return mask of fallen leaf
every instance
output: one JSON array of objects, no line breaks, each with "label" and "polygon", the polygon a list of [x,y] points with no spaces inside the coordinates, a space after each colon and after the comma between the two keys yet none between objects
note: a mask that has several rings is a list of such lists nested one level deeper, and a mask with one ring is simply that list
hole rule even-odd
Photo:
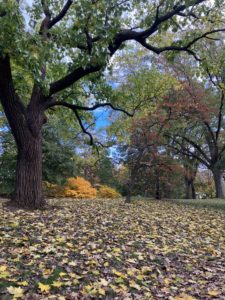
[{"label": "fallen leaf", "polygon": [[20,298],[23,297],[24,293],[24,290],[22,288],[18,287],[15,287],[11,286],[7,288],[8,292],[12,295],[13,295],[14,299]]}]

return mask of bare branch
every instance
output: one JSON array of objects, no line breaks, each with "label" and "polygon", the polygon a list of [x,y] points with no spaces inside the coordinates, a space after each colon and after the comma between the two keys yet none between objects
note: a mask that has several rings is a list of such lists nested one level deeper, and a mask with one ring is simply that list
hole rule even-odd
[{"label": "bare branch", "polygon": [[[134,40],[138,42],[148,49],[158,54],[165,51],[185,51],[194,56],[196,60],[200,60],[194,52],[194,51],[190,49],[193,44],[202,38],[207,37],[211,34],[216,32],[225,31],[225,29],[218,29],[207,32],[197,37],[185,45],[181,46],[171,45],[172,46],[158,48],[151,45],[147,43],[146,39],[158,30],[159,26],[164,22],[170,19],[174,16],[187,9],[187,8],[195,6],[202,3],[207,0],[196,0],[187,5],[180,5],[174,6],[171,11],[159,17],[159,5],[156,11],[156,14],[154,22],[148,29],[141,31],[137,31],[130,29],[123,30],[115,35],[115,37],[113,41],[108,47],[111,56],[116,52],[123,43],[129,40]],[[68,87],[77,81],[81,78],[91,73],[96,72],[104,68],[105,64],[97,65],[91,65],[86,68],[80,67],[76,69],[72,72],[61,79],[55,82],[50,85],[50,89],[49,96],[50,96]],[[67,2],[60,14],[52,20],[50,22],[49,29],[64,16],[72,3],[72,1],[67,1]],[[90,44],[101,39],[100,35],[92,39],[90,34],[86,35],[89,41],[89,46],[83,45],[78,46],[78,48],[90,51]]]},{"label": "bare branch", "polygon": [[216,140],[217,142],[221,129],[221,124],[223,120],[223,111],[222,113],[224,102],[224,93],[222,90],[221,94],[220,105],[218,117],[218,124],[216,134]]},{"label": "bare branch", "polygon": [[152,51],[157,54],[159,54],[166,51],[185,51],[190,54],[194,56],[196,60],[201,61],[201,59],[197,57],[193,50],[190,49],[190,47],[198,41],[203,38],[208,38],[208,35],[219,32],[221,32],[225,31],[225,28],[221,28],[223,29],[217,29],[210,31],[206,32],[203,34],[195,38],[184,46],[178,46],[174,45],[163,47],[156,47],[151,45],[147,43],[145,39],[141,38],[136,39],[139,43],[147,49]]},{"label": "bare branch", "polygon": [[80,67],[76,69],[69,74],[57,81],[52,83],[50,86],[49,96],[50,96],[70,86],[75,82],[87,75],[98,71],[103,67],[99,65],[95,65],[97,66],[91,66],[86,68]]},{"label": "bare branch", "polygon": [[189,157],[192,157],[196,159],[200,162],[202,163],[209,168],[210,168],[210,162],[207,160],[202,159],[199,155],[198,156],[196,152],[197,151],[193,152],[189,149],[185,147],[184,148],[184,144],[173,137],[169,135],[165,135],[168,137],[173,139],[171,140],[181,148],[178,148],[174,145],[168,144],[167,146],[175,150],[179,153],[180,153]]},{"label": "bare branch", "polygon": [[217,148],[217,141],[214,135],[214,133],[209,124],[207,121],[205,121],[203,122],[207,129],[211,137],[214,144],[215,148]]},{"label": "bare branch", "polygon": [[88,131],[87,130],[84,126],[80,117],[76,109],[72,109],[74,112],[76,116],[80,126],[82,130],[85,134],[89,136],[90,140],[90,145],[93,145],[94,144],[93,139],[93,138],[92,134]]},{"label": "bare branch", "polygon": [[41,0],[41,2],[44,14],[46,15],[44,16],[51,18],[51,13],[49,7],[47,5],[45,0]]},{"label": "bare branch", "polygon": [[100,103],[93,105],[95,106],[89,107],[81,106],[61,101],[57,101],[55,102],[49,103],[46,108],[50,108],[54,106],[63,106],[69,108],[73,110],[74,110],[93,111],[101,107],[105,107],[108,106],[113,109],[113,110],[122,112],[131,117],[134,115],[136,107],[133,112],[134,113],[131,113],[121,108],[116,107],[111,103]]},{"label": "bare branch", "polygon": [[49,29],[51,28],[60,21],[62,20],[68,11],[73,2],[73,0],[68,0],[62,9],[59,14],[52,19],[49,24]]},{"label": "bare branch", "polygon": [[207,161],[210,163],[210,160],[205,153],[198,144],[195,143],[195,142],[184,136],[180,136],[180,137],[194,147],[205,159]]}]

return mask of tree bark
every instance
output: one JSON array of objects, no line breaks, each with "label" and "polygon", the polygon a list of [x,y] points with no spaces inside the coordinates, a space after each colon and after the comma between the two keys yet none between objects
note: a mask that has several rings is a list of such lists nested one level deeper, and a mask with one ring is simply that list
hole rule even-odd
[{"label": "tree bark", "polygon": [[125,203],[131,203],[131,198],[133,190],[134,182],[133,184],[133,180],[132,177],[129,181],[128,179],[127,188],[127,194],[125,199]]},{"label": "tree bark", "polygon": [[155,189],[155,199],[160,200],[161,198],[160,182],[159,173],[157,168],[155,171],[156,178]]},{"label": "tree bark", "polygon": [[216,198],[223,198],[224,200],[225,196],[225,185],[223,177],[223,172],[221,170],[215,169],[216,170],[212,170],[214,181],[216,192]]},{"label": "tree bark", "polygon": [[195,187],[194,186],[194,180],[193,180],[189,178],[185,178],[185,199],[196,199]]},{"label": "tree bark", "polygon": [[194,182],[193,180],[191,185],[192,193],[192,199],[196,199],[196,193],[194,183]]},{"label": "tree bark", "polygon": [[17,161],[16,176],[16,182],[15,191],[13,199],[18,206],[32,209],[41,208],[43,207],[45,203],[43,195],[42,180],[42,153],[41,132],[37,138],[31,137],[26,141],[25,140],[21,141],[21,145],[18,149]]},{"label": "tree bark", "polygon": [[44,203],[42,188],[42,172],[41,129],[45,121],[44,110],[44,103],[45,99],[38,86],[34,85],[29,105],[25,106],[16,93],[13,83],[9,57],[5,55],[4,59],[0,57],[0,98],[6,117],[8,121],[17,146],[17,158],[16,181],[15,191],[12,199],[17,206],[31,209],[43,207]]}]

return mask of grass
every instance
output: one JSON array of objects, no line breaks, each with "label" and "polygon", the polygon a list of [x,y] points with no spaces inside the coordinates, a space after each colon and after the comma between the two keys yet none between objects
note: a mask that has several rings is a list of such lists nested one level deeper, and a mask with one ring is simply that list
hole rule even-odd
[{"label": "grass", "polygon": [[0,299],[33,299],[37,300],[52,299],[58,300],[75,299],[125,299],[150,300],[148,299],[190,300],[197,299],[204,300],[225,298],[225,281],[224,260],[225,254],[224,211],[196,205],[204,200],[197,200],[194,205],[190,205],[190,200],[156,201],[150,200],[139,200],[125,206],[122,199],[112,200],[80,200],[56,199],[51,201],[55,205],[53,209],[44,211],[36,211],[12,210],[8,208],[0,208]]},{"label": "grass", "polygon": [[[225,212],[225,199],[176,199],[171,201],[173,202],[174,203],[184,205],[188,205],[192,206],[196,208],[203,208],[219,210]],[[170,201],[172,200],[168,200]]]}]

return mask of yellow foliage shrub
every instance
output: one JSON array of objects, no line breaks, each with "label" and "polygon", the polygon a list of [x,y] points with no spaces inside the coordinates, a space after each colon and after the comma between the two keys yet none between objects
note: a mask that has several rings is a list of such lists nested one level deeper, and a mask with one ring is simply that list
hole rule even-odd
[{"label": "yellow foliage shrub", "polygon": [[108,186],[104,185],[100,185],[98,190],[97,197],[100,198],[120,198],[121,196],[116,190]]},{"label": "yellow foliage shrub", "polygon": [[91,183],[81,177],[77,177],[75,178],[69,178],[66,183],[65,185],[65,189],[64,196],[74,198],[82,198],[91,199],[96,198],[97,192],[97,190],[91,186]]},{"label": "yellow foliage shrub", "polygon": [[44,194],[49,197],[63,197],[64,195],[64,187],[56,184],[53,184],[47,181],[44,181],[43,184]]}]

